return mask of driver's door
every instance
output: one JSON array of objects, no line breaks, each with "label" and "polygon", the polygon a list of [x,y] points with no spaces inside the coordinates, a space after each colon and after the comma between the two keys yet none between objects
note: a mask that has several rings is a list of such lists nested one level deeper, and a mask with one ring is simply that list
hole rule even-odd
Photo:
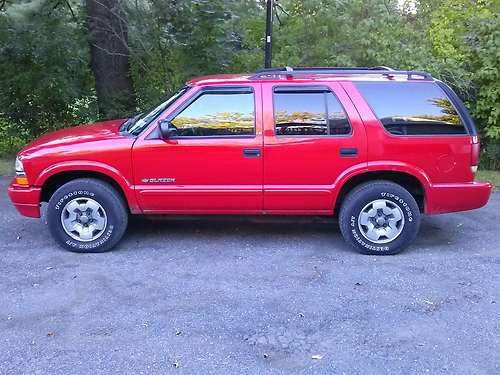
[{"label": "driver's door", "polygon": [[[194,88],[188,93],[182,103],[174,106],[156,119],[154,124],[134,144],[132,156],[135,186],[138,202],[144,213],[186,213],[197,214],[240,213],[258,213],[262,211],[263,199],[263,179],[261,93],[260,84],[251,84],[243,86],[210,86]],[[158,130],[158,122],[168,119],[176,130],[176,135],[166,140],[160,138]]]}]

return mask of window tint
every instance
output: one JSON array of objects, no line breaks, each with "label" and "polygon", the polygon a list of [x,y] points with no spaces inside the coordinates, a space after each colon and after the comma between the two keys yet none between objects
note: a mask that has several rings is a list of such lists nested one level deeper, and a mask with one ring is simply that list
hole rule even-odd
[{"label": "window tint", "polygon": [[206,93],[199,97],[171,121],[172,125],[176,127],[178,136],[224,136],[253,135],[255,126],[254,117],[254,98],[253,93]]},{"label": "window tint", "polygon": [[466,134],[465,128],[459,115],[443,91],[435,83],[413,82],[363,82],[356,85],[386,129],[391,133],[397,135],[423,135],[446,134]]},{"label": "window tint", "polygon": [[341,135],[350,134],[351,128],[346,115],[338,99],[330,92],[276,92],[274,95],[274,102],[276,135],[287,135],[291,136],[296,135],[302,136],[315,135]]}]

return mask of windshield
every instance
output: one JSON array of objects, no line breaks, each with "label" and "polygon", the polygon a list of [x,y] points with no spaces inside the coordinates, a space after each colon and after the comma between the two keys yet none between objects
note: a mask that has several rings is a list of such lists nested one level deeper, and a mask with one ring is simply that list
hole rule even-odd
[{"label": "windshield", "polygon": [[134,117],[130,118],[122,125],[121,130],[127,132],[131,134],[136,135],[140,134],[145,128],[165,110],[171,105],[189,89],[189,86],[185,86],[178,91],[167,100],[151,110],[140,113]]}]

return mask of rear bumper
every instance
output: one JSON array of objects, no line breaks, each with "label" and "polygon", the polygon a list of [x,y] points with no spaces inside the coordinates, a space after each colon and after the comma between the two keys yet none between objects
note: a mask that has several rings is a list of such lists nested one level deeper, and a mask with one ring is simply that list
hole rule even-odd
[{"label": "rear bumper", "polygon": [[452,212],[472,210],[482,207],[488,202],[492,189],[492,185],[487,182],[470,182],[472,183],[454,184],[436,184],[432,185],[427,193],[426,206],[426,213],[430,215]]},{"label": "rear bumper", "polygon": [[41,188],[33,187],[25,187],[15,184],[13,181],[8,188],[8,193],[11,200],[18,212],[22,215],[29,217],[40,218],[40,200]]}]

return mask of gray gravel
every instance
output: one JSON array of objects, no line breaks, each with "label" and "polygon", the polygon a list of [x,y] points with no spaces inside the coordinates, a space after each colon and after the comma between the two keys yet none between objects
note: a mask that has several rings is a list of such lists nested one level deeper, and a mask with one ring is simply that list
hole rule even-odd
[{"label": "gray gravel", "polygon": [[130,224],[127,235],[115,251],[103,254],[73,254],[58,248],[50,237],[44,221],[24,218],[17,214],[5,194],[7,178],[0,180],[1,243],[0,282],[0,374],[74,374],[161,374],[168,373],[191,374],[325,373],[342,374],[413,373],[500,374],[500,194],[495,194],[487,207],[476,211],[425,218],[417,242],[403,254],[390,257],[360,256],[344,243],[335,224],[320,218],[272,219],[255,218],[157,219],[135,218]]}]

